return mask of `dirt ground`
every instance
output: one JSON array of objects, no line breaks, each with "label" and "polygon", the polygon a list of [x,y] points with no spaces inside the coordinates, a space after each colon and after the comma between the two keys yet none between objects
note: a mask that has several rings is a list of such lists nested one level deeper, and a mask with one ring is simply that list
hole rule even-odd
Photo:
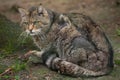
[{"label": "dirt ground", "polygon": [[[120,36],[117,35],[117,29],[120,29],[120,0],[0,0],[0,14],[1,14],[5,15],[8,19],[16,23],[19,23],[20,21],[20,15],[17,10],[19,8],[17,7],[22,7],[26,9],[27,9],[32,6],[37,5],[41,3],[45,6],[45,7],[57,12],[64,13],[68,13],[72,12],[81,13],[85,14],[91,17],[96,23],[100,25],[108,36],[111,41],[112,44],[114,49],[114,60],[119,60],[120,62]],[[30,66],[28,73],[27,71],[21,71],[18,73],[16,74],[20,76],[20,80],[114,80],[120,80],[120,64],[115,64],[115,67],[113,71],[110,75],[105,76],[96,78],[72,78],[67,76],[61,75],[46,68],[46,67],[41,64],[37,65]],[[0,63],[2,63],[5,61],[4,65],[5,64],[12,64],[13,61],[14,63],[14,58],[10,59],[7,58],[2,60],[1,59]],[[14,57],[16,57],[22,53],[18,52],[16,56]],[[5,63],[8,61],[10,61],[9,63]],[[31,74],[31,75],[29,74],[30,72]]]}]

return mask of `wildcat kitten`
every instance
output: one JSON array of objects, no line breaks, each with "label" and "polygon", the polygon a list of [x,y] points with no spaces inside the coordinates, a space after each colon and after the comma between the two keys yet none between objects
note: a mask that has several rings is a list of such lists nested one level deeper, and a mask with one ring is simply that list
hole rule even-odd
[{"label": "wildcat kitten", "polygon": [[34,55],[41,58],[44,64],[50,68],[50,69],[58,71],[62,74],[64,74],[76,77],[81,76],[99,76],[104,75],[109,73],[113,67],[113,53],[112,48],[107,38],[104,33],[100,28],[100,27],[93,22],[90,18],[84,15],[80,14],[71,13],[67,14],[59,14],[45,8],[41,6],[37,7],[33,7],[28,10],[28,11],[24,9],[20,8],[19,11],[21,15],[22,21],[21,20],[21,25],[25,28],[25,32],[30,35],[33,39],[34,43],[37,45],[40,50],[41,51],[36,51],[36,50],[28,52],[30,53],[25,54],[26,57],[32,55]]}]

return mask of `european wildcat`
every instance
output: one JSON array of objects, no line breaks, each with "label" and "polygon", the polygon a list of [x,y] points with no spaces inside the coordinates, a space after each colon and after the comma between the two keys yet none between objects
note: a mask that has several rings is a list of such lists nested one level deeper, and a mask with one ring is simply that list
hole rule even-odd
[{"label": "european wildcat", "polygon": [[60,73],[68,75],[77,77],[80,76],[99,76],[107,74],[113,67],[113,53],[112,48],[107,38],[104,33],[100,28],[100,27],[93,22],[90,18],[84,15],[80,14],[73,13],[65,14],[59,14],[45,8],[41,6],[37,7],[33,7],[28,10],[28,11],[24,9],[20,8],[19,11],[21,14],[22,19],[21,23],[23,27],[24,25],[25,31],[25,32],[31,36],[36,44],[40,50],[41,51],[32,51],[27,54],[25,54],[25,56],[34,55],[41,58],[45,64],[47,66],[51,69],[59,71]]}]

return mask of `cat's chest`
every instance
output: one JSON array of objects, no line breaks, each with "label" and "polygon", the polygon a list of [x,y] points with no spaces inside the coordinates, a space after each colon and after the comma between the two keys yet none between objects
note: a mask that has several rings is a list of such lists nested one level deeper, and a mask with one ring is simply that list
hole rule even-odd
[{"label": "cat's chest", "polygon": [[47,36],[45,39],[42,40],[39,36],[35,36],[34,35],[33,40],[36,46],[40,49],[44,49],[46,47],[48,47],[46,46],[50,43],[47,41],[47,38],[46,40]]}]

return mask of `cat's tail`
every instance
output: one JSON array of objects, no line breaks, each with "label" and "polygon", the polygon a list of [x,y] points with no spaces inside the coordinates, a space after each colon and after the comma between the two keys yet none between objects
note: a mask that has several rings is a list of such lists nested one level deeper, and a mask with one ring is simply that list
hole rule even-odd
[{"label": "cat's tail", "polygon": [[75,77],[85,76],[90,77],[94,77],[101,76],[107,74],[107,73],[102,71],[96,72],[89,70],[79,66],[79,65],[74,64],[70,62],[68,62],[59,58],[57,58],[53,56],[52,56],[48,58],[45,63],[46,63],[46,65],[50,68],[54,70],[56,70],[62,74],[63,74]]}]

